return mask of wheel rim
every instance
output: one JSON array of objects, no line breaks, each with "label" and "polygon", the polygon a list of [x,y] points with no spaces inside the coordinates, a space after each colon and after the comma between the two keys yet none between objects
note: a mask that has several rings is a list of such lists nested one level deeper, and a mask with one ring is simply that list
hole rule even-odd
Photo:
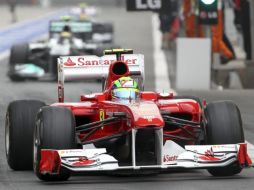
[{"label": "wheel rim", "polygon": [[9,118],[10,120],[9,115],[8,113],[6,116],[5,131],[5,145],[6,155],[8,158],[9,154],[10,142],[10,135],[9,137],[10,133],[10,123]]},{"label": "wheel rim", "polygon": [[39,135],[38,124],[40,123],[37,123],[34,131],[33,142],[33,167],[35,172],[37,171],[38,159],[38,148],[40,144],[40,139],[39,137],[40,133]]}]

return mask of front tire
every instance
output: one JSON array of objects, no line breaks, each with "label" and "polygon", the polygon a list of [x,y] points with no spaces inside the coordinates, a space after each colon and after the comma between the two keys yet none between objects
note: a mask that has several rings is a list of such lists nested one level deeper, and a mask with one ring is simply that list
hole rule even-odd
[{"label": "front tire", "polygon": [[[205,110],[205,114],[207,121],[207,138],[208,144],[216,145],[221,144],[235,144],[242,143],[245,141],[242,124],[242,121],[239,109],[232,101],[219,101],[208,104]],[[214,176],[231,176],[240,173],[242,169],[238,163],[234,163],[231,165],[226,167],[214,168],[208,169],[208,172]]]},{"label": "front tire", "polygon": [[46,104],[40,101],[34,100],[18,100],[10,103],[7,109],[5,125],[5,147],[7,162],[11,169],[16,170],[32,170],[33,156],[32,152],[33,148],[32,144],[33,142],[33,132],[35,127],[36,115],[39,110]]},{"label": "front tire", "polygon": [[17,82],[26,80],[24,78],[20,76],[15,73],[15,68],[14,70],[15,65],[19,64],[23,64],[28,62],[29,52],[29,45],[26,43],[21,43],[23,44],[18,44],[13,46],[11,49],[10,53],[9,66],[9,70],[8,75],[11,80]]},{"label": "front tire", "polygon": [[62,107],[53,107],[47,106],[49,107],[45,107],[38,113],[36,127],[34,133],[34,171],[38,178],[45,181],[62,181],[67,180],[70,176],[70,171],[65,168],[61,167],[59,174],[54,175],[46,174],[41,174],[39,170],[41,158],[41,149],[54,149],[58,150],[65,149],[72,149],[76,148],[75,133],[75,119],[72,113],[69,109]]}]

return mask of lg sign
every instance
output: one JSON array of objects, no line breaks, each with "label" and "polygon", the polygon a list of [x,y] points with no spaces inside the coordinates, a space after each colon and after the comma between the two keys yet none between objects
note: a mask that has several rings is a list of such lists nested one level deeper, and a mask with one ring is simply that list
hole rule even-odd
[{"label": "lg sign", "polygon": [[161,8],[161,1],[163,0],[127,0],[127,10],[130,11],[136,11],[153,10],[157,10]]}]

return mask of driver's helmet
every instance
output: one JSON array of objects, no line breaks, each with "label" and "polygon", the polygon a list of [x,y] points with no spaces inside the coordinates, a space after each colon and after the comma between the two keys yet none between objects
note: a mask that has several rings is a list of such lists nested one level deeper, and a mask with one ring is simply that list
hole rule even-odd
[{"label": "driver's helmet", "polygon": [[63,15],[65,16],[61,16],[60,19],[62,21],[68,22],[73,20],[73,17],[69,15]]},{"label": "driver's helmet", "polygon": [[79,6],[81,9],[84,8],[82,9],[87,8],[87,4],[85,3],[80,3]]},{"label": "driver's helmet", "polygon": [[139,96],[139,92],[138,85],[136,81],[130,77],[122,77],[118,79],[113,83],[111,94],[113,100],[119,101],[126,102],[126,103],[131,101],[132,100],[136,100]]},{"label": "driver's helmet", "polygon": [[81,12],[80,10],[80,14],[79,17],[80,21],[87,21],[88,19],[88,17],[86,13],[87,4],[85,3],[80,3],[80,5],[79,5]]},{"label": "driver's helmet", "polygon": [[72,36],[72,32],[70,26],[66,25],[66,27],[65,25],[60,35],[62,39],[63,38],[71,38]]}]

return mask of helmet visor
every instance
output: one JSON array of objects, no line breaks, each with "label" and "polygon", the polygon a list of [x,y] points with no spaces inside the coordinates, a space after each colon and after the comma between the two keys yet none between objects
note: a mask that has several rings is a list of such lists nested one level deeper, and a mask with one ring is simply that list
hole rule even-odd
[{"label": "helmet visor", "polygon": [[138,97],[139,91],[138,89],[130,88],[116,88],[118,89],[114,89],[112,93],[112,97],[118,99],[136,99]]}]

